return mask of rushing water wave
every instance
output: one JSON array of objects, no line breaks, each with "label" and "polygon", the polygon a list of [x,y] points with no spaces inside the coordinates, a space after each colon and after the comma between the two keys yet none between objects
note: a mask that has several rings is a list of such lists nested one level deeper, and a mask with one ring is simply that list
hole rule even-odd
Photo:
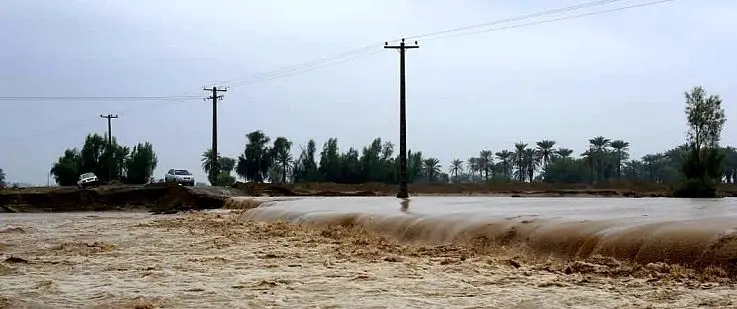
[{"label": "rushing water wave", "polygon": [[[443,199],[414,200],[404,205],[392,199],[232,199],[227,206],[249,210],[195,212],[157,216],[142,212],[117,212],[6,214],[0,216],[0,308],[369,308],[701,308],[705,307],[734,308],[734,280],[719,269],[700,271],[662,263],[635,265],[604,258],[563,262],[554,259],[538,262],[513,252],[474,250],[475,246],[493,246],[505,241],[496,235],[520,226],[507,242],[551,244],[551,237],[565,247],[562,229],[566,211],[542,215],[524,200],[462,199],[447,204]],[[671,206],[686,214],[671,221],[729,219],[730,206],[720,201],[706,206]],[[618,212],[619,223],[610,222],[603,237],[660,221],[634,213]],[[368,226],[383,234],[404,235],[405,239],[448,241],[479,238],[479,234],[497,237],[485,242],[458,242],[446,245],[395,242],[390,237],[366,231]],[[577,214],[598,213],[596,203],[622,203],[593,199],[577,201],[539,200],[550,205],[561,203]],[[577,218],[580,223],[568,225],[567,233],[588,234],[604,226],[603,219]],[[253,221],[249,217],[271,220],[280,217],[317,225],[333,225],[315,228],[298,224]],[[492,234],[488,222],[500,222]],[[323,205],[312,212],[304,205]],[[596,222],[588,231],[580,225]],[[530,241],[519,235],[531,234]],[[684,242],[698,239],[682,237]],[[355,207],[374,210],[357,211]],[[699,231],[704,226],[692,225]]]},{"label": "rushing water wave", "polygon": [[[348,226],[364,228],[369,231],[389,235],[400,240],[439,243],[459,242],[472,246],[495,246],[514,247],[540,258],[552,256],[570,260],[601,256],[613,257],[619,260],[638,263],[662,262],[696,268],[719,267],[733,275],[737,274],[737,199],[633,199],[561,198],[418,197],[404,202],[391,198],[296,198],[268,202],[246,212],[247,218],[264,221],[283,220],[317,226]],[[234,198],[231,204],[246,203],[244,198]]]}]

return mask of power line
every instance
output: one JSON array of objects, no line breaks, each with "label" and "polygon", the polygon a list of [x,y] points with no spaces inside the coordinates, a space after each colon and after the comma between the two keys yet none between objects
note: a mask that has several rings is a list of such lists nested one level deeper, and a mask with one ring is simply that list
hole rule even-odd
[{"label": "power line", "polygon": [[407,37],[408,40],[414,40],[425,37],[432,36],[471,29],[516,21],[549,15],[576,10],[584,8],[591,7],[622,1],[623,0],[599,0],[560,8],[547,10],[535,13],[528,14],[482,23],[444,30],[431,32]]},{"label": "power line", "polygon": [[[246,85],[295,75],[381,53],[380,49],[374,51],[370,49],[382,45],[379,43],[348,51],[331,56],[309,61],[301,64],[289,66],[278,69],[255,74],[246,77],[222,82],[231,87]],[[601,0],[550,10],[479,24],[416,35],[408,38],[418,38],[432,36],[503,23],[575,10],[587,7],[617,2],[622,0]],[[484,29],[479,31],[467,32],[425,39],[424,41],[431,41],[454,37],[522,27],[602,14],[629,9],[648,6],[674,1],[676,0],[660,0],[646,3],[627,6],[581,14],[566,16],[558,18],[500,27]],[[173,101],[165,103],[168,105],[186,99],[200,99],[200,96],[134,96],[120,97],[110,96],[88,97],[0,97],[0,101],[23,100],[108,100]],[[45,133],[40,132],[40,134],[35,134],[34,137]],[[79,122],[72,123],[78,126]],[[53,132],[59,132],[56,130],[49,130]],[[163,107],[163,103],[157,107]]]},{"label": "power line", "polygon": [[167,101],[174,100],[197,99],[201,98],[197,96],[1,96],[0,101],[16,101],[20,100],[27,101]]},{"label": "power line", "polygon": [[677,0],[659,0],[650,2],[626,6],[580,14],[551,19],[526,23],[494,28],[490,28],[477,31],[454,34],[438,37],[426,39],[423,41],[432,41],[467,35],[477,34],[486,32],[503,30],[524,27],[529,26],[549,23],[571,19],[603,14],[636,8],[650,6],[668,2],[672,2]]},{"label": "power line", "polygon": [[377,43],[362,47],[357,49],[351,50],[327,57],[317,59],[294,65],[284,67],[277,69],[255,74],[240,78],[223,81],[216,83],[210,85],[216,84],[226,86],[232,86],[232,84],[245,81],[257,80],[265,77],[267,78],[271,76],[286,73],[319,65],[323,63],[338,59],[350,57],[362,54],[376,48],[380,48],[383,43]]},{"label": "power line", "polygon": [[[379,51],[371,51],[372,48],[377,47],[378,44],[373,44],[361,48],[341,53],[334,56],[319,59],[300,64],[262,73],[256,74],[246,77],[232,80],[221,83],[223,86],[234,87],[251,84],[308,72],[317,69],[369,56],[381,52]],[[623,1],[621,0],[599,0],[590,2],[554,9],[488,22],[444,30],[426,33],[408,37],[407,39],[414,39],[461,31],[476,28],[506,23],[538,17],[588,8]],[[652,2],[621,7],[547,20],[533,22],[503,27],[493,28],[472,32],[466,32],[458,34],[426,39],[424,41],[429,41],[443,39],[458,36],[527,26],[552,22],[606,13],[667,2],[676,1],[674,0],[662,0]]]},{"label": "power line", "polygon": [[341,59],[339,61],[327,62],[322,65],[302,68],[296,68],[289,71],[280,72],[275,74],[267,75],[260,78],[256,78],[249,80],[244,80],[243,82],[230,84],[228,86],[229,88],[236,87],[258,83],[280,78],[282,78],[304,73],[331,66],[351,61],[368,57],[379,53],[383,50],[378,49],[373,51],[354,55],[353,57]]}]

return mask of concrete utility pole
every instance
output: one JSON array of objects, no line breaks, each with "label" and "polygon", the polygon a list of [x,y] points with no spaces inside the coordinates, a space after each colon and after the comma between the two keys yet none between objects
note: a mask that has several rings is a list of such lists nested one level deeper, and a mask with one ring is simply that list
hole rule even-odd
[{"label": "concrete utility pole", "polygon": [[219,89],[213,85],[212,89],[204,88],[205,91],[211,91],[212,95],[206,98],[212,100],[212,122],[213,120],[212,129],[212,154],[209,179],[210,178],[211,185],[215,185],[213,182],[217,179],[218,166],[217,133],[217,101],[223,99],[223,95],[218,95],[218,92],[227,92],[227,89]]},{"label": "concrete utility pole", "polygon": [[399,50],[400,56],[400,155],[399,159],[400,163],[399,178],[399,191],[396,198],[408,198],[409,196],[407,186],[407,160],[406,137],[406,98],[405,75],[405,53],[406,49],[420,48],[415,40],[414,45],[405,45],[405,39],[402,39],[398,46],[390,46],[386,41],[384,48],[389,49],[395,49]]},{"label": "concrete utility pole", "polygon": [[108,181],[114,180],[113,179],[113,154],[112,143],[111,120],[113,119],[117,119],[119,115],[115,115],[110,114],[106,115],[100,115],[101,118],[105,118],[107,119],[108,127],[108,160],[109,170]]}]

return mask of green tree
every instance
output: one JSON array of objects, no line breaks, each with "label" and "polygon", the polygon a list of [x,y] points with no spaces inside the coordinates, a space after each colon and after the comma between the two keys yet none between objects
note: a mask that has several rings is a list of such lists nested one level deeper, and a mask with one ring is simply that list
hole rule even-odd
[{"label": "green tree", "polygon": [[235,158],[227,157],[220,157],[218,160],[218,165],[220,165],[220,173],[226,173],[229,175],[235,168],[237,162]]},{"label": "green tree", "polygon": [[605,161],[607,153],[609,152],[610,140],[602,136],[597,136],[589,140],[590,146],[588,155],[590,162],[593,174],[593,178],[595,182],[597,182],[605,179],[604,174]]},{"label": "green tree", "polygon": [[66,149],[63,155],[57,159],[57,162],[52,167],[50,171],[53,176],[54,174],[55,181],[61,186],[70,186],[75,185],[80,174],[81,158],[80,152],[76,147],[71,149]]},{"label": "green tree", "polygon": [[384,161],[382,160],[383,154],[382,155],[383,146],[381,138],[375,138],[370,144],[362,149],[360,160],[361,164],[361,175],[363,181],[383,181],[386,175]]},{"label": "green tree", "polygon": [[343,165],[341,161],[341,155],[339,151],[338,142],[337,138],[329,138],[327,142],[324,143],[322,150],[320,154],[320,159],[318,171],[322,174],[322,178],[326,181],[331,182],[338,182],[341,177],[340,172]]},{"label": "green tree", "polygon": [[459,159],[455,159],[451,161],[451,165],[449,171],[449,172],[452,176],[452,181],[454,182],[458,182],[459,176],[459,174],[463,172],[463,161]]},{"label": "green tree", "polygon": [[437,177],[441,172],[441,165],[439,164],[439,160],[435,158],[428,158],[423,161],[425,174],[427,177],[428,181],[433,182],[435,181]]},{"label": "green tree", "polygon": [[472,157],[467,160],[467,169],[470,175],[470,176],[472,183],[475,179],[475,176],[476,172],[482,173],[481,172],[481,166],[479,158],[475,157]]},{"label": "green tree", "polygon": [[525,158],[525,150],[528,144],[520,142],[516,142],[514,146],[515,146],[514,154],[513,156],[514,164],[516,168],[515,175],[515,179],[521,182],[524,182],[526,178],[527,172]]},{"label": "green tree", "polygon": [[149,182],[153,174],[158,162],[158,160],[151,144],[147,142],[145,143],[140,143],[133,147],[130,156],[126,159],[125,164],[126,175],[125,180],[126,183],[135,184],[144,184]]},{"label": "green tree", "polygon": [[229,186],[235,183],[236,181],[235,177],[232,176],[229,172],[221,171],[218,175],[215,183],[216,183],[217,186]]},{"label": "green tree", "polygon": [[292,142],[284,137],[277,137],[274,141],[270,156],[274,160],[273,165],[277,170],[280,176],[279,179],[281,183],[287,183],[287,176],[292,170],[293,165],[294,161],[291,152]]},{"label": "green tree", "polygon": [[127,183],[147,183],[156,165],[156,156],[150,143],[138,144],[134,149],[136,153],[131,153],[131,148],[118,144],[114,136],[110,145],[103,136],[96,134],[88,134],[81,149],[77,148],[66,149],[53,165],[50,171],[59,185],[66,186],[75,185],[78,177],[81,173],[94,172],[103,183],[112,180],[121,180]]},{"label": "green tree", "polygon": [[307,146],[302,148],[301,153],[299,157],[295,163],[294,172],[294,182],[307,182],[320,181],[321,179],[318,170],[317,163],[315,158],[316,152],[316,142],[312,139],[308,141]]},{"label": "green tree", "polygon": [[724,176],[726,183],[733,184],[737,183],[737,148],[731,147],[724,147],[723,151],[725,155],[724,164]]},{"label": "green tree", "polygon": [[[236,180],[230,181],[231,178],[234,179],[230,174],[234,169],[236,165],[236,159],[229,157],[224,157],[217,153],[217,163],[219,167],[213,174],[212,167],[213,163],[212,161],[213,157],[212,149],[209,148],[203,152],[201,159],[201,166],[208,178],[208,181],[214,186],[226,186],[235,182]],[[215,179],[211,179],[215,173]],[[221,184],[220,180],[226,181]]]},{"label": "green tree", "polygon": [[556,145],[556,141],[552,140],[543,140],[536,143],[536,148],[538,160],[542,165],[543,169],[549,164],[555,153],[554,146]]},{"label": "green tree", "polygon": [[720,138],[726,119],[721,98],[717,95],[710,95],[701,87],[694,87],[691,91],[685,93],[686,101],[686,111],[688,127],[688,145],[690,149],[684,159],[682,170],[684,179],[674,194],[681,197],[717,197],[716,185],[724,174],[724,159],[725,155],[719,146]]},{"label": "green tree", "polygon": [[554,158],[568,158],[572,155],[574,151],[572,149],[564,148],[559,148],[555,151],[555,155]]},{"label": "green tree", "polygon": [[621,178],[622,174],[622,166],[623,162],[629,158],[629,154],[628,152],[630,143],[623,140],[615,140],[611,141],[610,145],[613,149],[615,154],[616,160],[616,178]]},{"label": "green tree", "polygon": [[526,174],[528,180],[532,184],[534,177],[536,171],[539,166],[540,162],[538,159],[539,157],[535,149],[530,148],[526,148],[523,152],[523,170]]},{"label": "green tree", "polygon": [[[211,160],[215,157],[213,154],[212,148],[209,148],[202,153],[201,162],[201,167],[205,174],[208,175],[208,178],[211,178],[213,174],[212,172],[213,170],[213,160]],[[221,158],[220,154],[218,152],[217,157],[217,161],[219,162]],[[212,179],[208,179],[212,183],[213,183]]]},{"label": "green tree", "polygon": [[492,173],[494,164],[493,157],[493,152],[489,150],[482,150],[479,154],[478,162],[480,170],[484,173],[484,180],[489,181],[489,174]]},{"label": "green tree", "polygon": [[576,159],[568,157],[563,157],[551,162],[543,172],[543,178],[545,182],[554,183],[584,183],[588,181],[587,175],[589,174],[589,168],[585,160],[581,159]]},{"label": "green tree", "polygon": [[420,151],[413,152],[409,149],[407,157],[407,178],[409,183],[415,182],[416,180],[424,178],[425,174],[424,161],[423,153]]},{"label": "green tree", "polygon": [[512,162],[514,159],[514,153],[506,149],[496,153],[495,155],[500,162],[501,170],[505,180],[511,177],[513,167]]},{"label": "green tree", "polygon": [[238,158],[238,162],[236,166],[236,173],[247,181],[262,183],[266,177],[272,162],[272,158],[270,156],[270,149],[266,146],[270,140],[262,131],[258,130],[246,134],[247,142],[244,152]]},{"label": "green tree", "polygon": [[364,182],[362,175],[362,171],[359,153],[355,148],[351,147],[347,152],[339,156],[337,160],[338,168],[339,169],[334,172],[336,181],[334,182],[355,184]]}]

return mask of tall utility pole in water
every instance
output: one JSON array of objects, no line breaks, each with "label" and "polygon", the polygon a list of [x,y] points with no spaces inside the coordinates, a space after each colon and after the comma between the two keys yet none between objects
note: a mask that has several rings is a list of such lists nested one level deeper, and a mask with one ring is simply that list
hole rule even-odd
[{"label": "tall utility pole in water", "polygon": [[206,98],[212,100],[212,146],[211,148],[212,154],[209,179],[212,186],[216,180],[218,171],[218,166],[217,133],[217,101],[223,99],[223,95],[219,95],[218,92],[227,92],[227,89],[219,89],[213,85],[212,89],[204,88],[205,91],[212,91],[212,95]]},{"label": "tall utility pole in water", "polygon": [[113,119],[117,119],[119,115],[115,115],[110,114],[106,115],[100,115],[101,118],[105,118],[107,119],[108,127],[108,161],[109,169],[108,182],[112,181],[113,179],[113,163],[114,149],[112,149],[112,143],[111,120]]},{"label": "tall utility pole in water", "polygon": [[396,198],[408,198],[409,196],[407,186],[407,160],[406,137],[406,98],[405,75],[405,53],[406,49],[420,48],[415,40],[414,45],[405,45],[405,39],[402,39],[398,46],[390,46],[386,41],[384,48],[389,49],[395,49],[399,50],[400,56],[400,155],[399,159],[400,163],[399,178],[399,191]]}]

